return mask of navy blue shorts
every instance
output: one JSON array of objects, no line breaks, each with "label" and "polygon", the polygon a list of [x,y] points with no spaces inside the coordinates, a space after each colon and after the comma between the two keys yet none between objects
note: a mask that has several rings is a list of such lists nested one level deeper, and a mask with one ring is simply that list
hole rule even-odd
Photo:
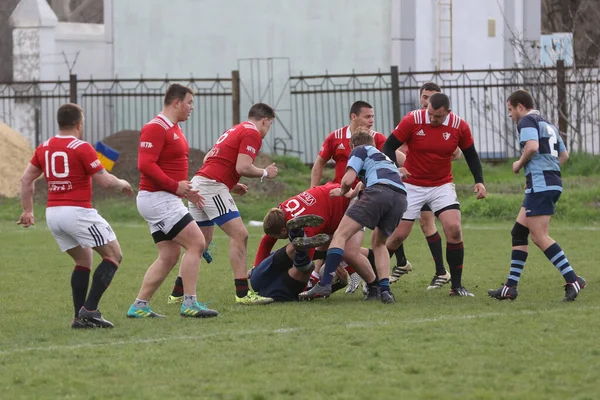
[{"label": "navy blue shorts", "polygon": [[378,227],[385,236],[390,237],[398,225],[407,207],[406,193],[400,189],[386,184],[376,184],[361,191],[359,195],[358,200],[351,205],[346,212],[346,215],[358,223],[372,230]]},{"label": "navy blue shorts", "polygon": [[302,292],[306,286],[306,282],[298,281],[290,277],[288,272],[293,266],[293,260],[288,257],[284,247],[272,253],[257,266],[251,270],[250,277],[250,282],[252,287],[259,295],[272,298],[276,301],[293,301],[298,300],[298,294]]},{"label": "navy blue shorts", "polygon": [[545,215],[553,215],[555,212],[555,205],[562,193],[561,191],[552,190],[550,191],[546,191],[534,193],[526,193],[522,206],[526,211],[526,217],[529,217]]}]

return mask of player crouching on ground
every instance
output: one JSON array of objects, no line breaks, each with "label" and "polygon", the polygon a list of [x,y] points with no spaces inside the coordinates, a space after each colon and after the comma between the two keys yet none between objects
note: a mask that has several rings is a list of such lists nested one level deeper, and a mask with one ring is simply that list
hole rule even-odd
[{"label": "player crouching on ground", "polygon": [[374,253],[378,276],[380,293],[375,292],[375,298],[379,297],[383,303],[394,303],[395,299],[390,290],[389,283],[390,257],[385,244],[387,239],[393,232],[400,221],[406,208],[406,192],[399,172],[394,162],[374,147],[373,137],[364,131],[354,135],[351,140],[352,150],[340,188],[331,191],[331,196],[343,196],[348,192],[359,175],[364,176],[366,187],[360,194],[357,201],[350,206],[335,232],[326,257],[325,270],[319,283],[309,290],[300,294],[299,299],[310,299],[329,296],[332,292],[331,283],[336,270],[343,257],[345,244],[350,237],[365,227],[373,230],[371,238],[371,246]]},{"label": "player crouching on ground", "polygon": [[330,236],[324,233],[319,233],[310,237],[305,237],[304,228],[317,227],[325,221],[322,217],[315,215],[304,215],[287,221],[287,236],[292,242],[270,254],[249,272],[250,283],[256,292],[261,296],[271,298],[276,301],[293,301],[298,300],[298,294],[304,290],[314,268],[308,249],[325,245],[331,240]]}]

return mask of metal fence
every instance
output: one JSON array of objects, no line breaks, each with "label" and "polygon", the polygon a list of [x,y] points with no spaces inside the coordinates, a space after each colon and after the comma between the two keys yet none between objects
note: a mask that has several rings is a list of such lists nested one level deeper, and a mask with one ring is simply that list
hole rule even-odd
[{"label": "metal fence", "polygon": [[55,118],[58,107],[65,102],[75,102],[81,105],[85,113],[85,139],[94,143],[122,130],[138,130],[161,110],[165,90],[170,83],[179,82],[192,88],[195,92],[193,117],[182,125],[191,147],[203,149],[210,148],[222,132],[231,126],[234,118],[239,119],[239,111],[234,105],[234,97],[232,93],[232,78],[187,79],[175,79],[171,78],[153,79],[78,80],[74,74],[69,81],[41,82],[17,82],[0,84],[0,119],[16,129],[23,131],[33,131],[31,143],[37,145],[56,133],[56,125]]},{"label": "metal fence", "polygon": [[419,107],[419,88],[424,82],[435,81],[450,98],[452,110],[470,124],[476,144],[482,158],[492,160],[516,156],[519,151],[516,129],[506,110],[506,99],[512,91],[521,88],[529,90],[537,101],[538,109],[565,134],[565,141],[570,151],[600,154],[600,71],[596,68],[559,68],[552,68],[411,72],[399,72],[393,67],[390,71],[367,74],[292,76],[290,82],[293,109],[292,148],[300,149],[305,160],[314,160],[323,141],[328,133],[348,123],[350,105],[357,100],[364,100],[373,105],[375,110],[375,124],[374,129],[389,135],[402,116],[409,111]]},{"label": "metal fence", "polygon": [[[394,66],[390,71],[367,74],[292,76],[273,97],[278,99],[273,106],[286,110],[279,122],[283,129],[275,129],[263,146],[263,151],[298,156],[306,163],[313,162],[325,137],[332,131],[348,123],[350,105],[357,100],[367,101],[375,107],[375,129],[388,135],[403,115],[418,107],[419,87],[426,81],[437,82],[450,97],[452,110],[470,124],[478,151],[483,159],[503,159],[517,155],[519,150],[515,126],[508,117],[505,102],[510,93],[520,87],[531,91],[541,112],[563,132],[568,149],[572,152],[600,153],[600,71],[596,68],[562,68],[553,68],[414,72],[398,72]],[[39,143],[55,133],[55,113],[60,104],[69,101],[80,103],[86,114],[86,137],[91,143],[123,130],[138,130],[161,109],[164,91],[170,82],[179,82],[191,86],[196,93],[194,114],[183,126],[192,147],[208,150],[221,133],[240,120],[240,80],[238,71],[232,71],[231,77],[222,78],[78,80],[74,75],[69,81],[0,83],[0,119],[17,130],[34,132],[32,142]]]}]

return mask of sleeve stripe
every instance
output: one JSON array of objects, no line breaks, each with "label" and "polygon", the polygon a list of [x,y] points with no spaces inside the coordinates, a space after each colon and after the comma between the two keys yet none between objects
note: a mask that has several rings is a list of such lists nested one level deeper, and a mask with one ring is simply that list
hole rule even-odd
[{"label": "sleeve stripe", "polygon": [[75,139],[67,145],[67,148],[74,149],[78,148],[80,146],[85,143],[87,143],[83,141],[78,139]]},{"label": "sleeve stripe", "polygon": [[156,118],[152,120],[147,124],[155,124],[160,126],[166,130],[170,129],[169,128],[163,120]]}]

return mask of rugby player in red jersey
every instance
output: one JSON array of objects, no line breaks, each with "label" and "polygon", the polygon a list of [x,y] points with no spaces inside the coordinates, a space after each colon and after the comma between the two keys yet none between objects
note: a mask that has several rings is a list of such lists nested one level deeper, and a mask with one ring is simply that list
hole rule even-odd
[{"label": "rugby player in red jersey", "polygon": [[225,131],[206,155],[203,166],[197,171],[192,181],[193,189],[199,191],[205,202],[200,206],[190,203],[189,210],[206,238],[206,244],[211,242],[216,223],[228,236],[230,240],[229,256],[234,275],[235,293],[235,303],[248,305],[272,303],[273,299],[260,296],[249,288],[246,263],[248,233],[231,193],[242,195],[248,191],[247,186],[239,183],[241,177],[274,179],[277,175],[277,168],[274,162],[264,169],[254,166],[254,161],[261,147],[263,138],[267,135],[275,118],[275,112],[273,108],[263,103],[257,103],[250,108],[247,120]]},{"label": "rugby player in red jersey", "polygon": [[[64,104],[57,110],[57,118],[59,133],[41,144],[36,150],[21,179],[21,198],[23,209],[18,224],[28,227],[34,224],[33,205],[34,181],[43,173],[48,185],[48,198],[46,208],[46,222],[60,249],[70,255],[76,265],[71,276],[71,283],[74,308],[74,318],[71,323],[72,328],[114,328],[113,324],[103,318],[98,308],[99,301],[112,280],[122,259],[122,252],[114,232],[108,223],[92,206],[92,179],[103,188],[120,191],[128,195],[133,195],[133,191],[129,183],[107,172],[98,159],[97,153],[90,144],[82,140],[84,121],[83,110],[77,104]],[[91,287],[88,294],[89,281],[93,257],[92,248],[103,258],[93,274]]]},{"label": "rugby player in red jersey", "polygon": [[151,234],[159,252],[158,257],[145,274],[139,294],[127,313],[128,318],[147,318],[162,317],[150,308],[149,301],[172,269],[178,262],[182,247],[187,250],[181,262],[180,271],[183,281],[183,302],[180,309],[180,316],[198,318],[218,316],[217,312],[208,308],[196,299],[196,286],[201,258],[205,247],[204,236],[182,201],[183,196],[191,203],[202,204],[203,199],[188,180],[188,160],[189,148],[187,140],[178,124],[187,120],[193,109],[193,91],[188,87],[178,84],[172,84],[166,90],[163,111],[141,129],[138,153],[138,168],[141,174],[140,189],[137,198],[138,211],[149,224]]},{"label": "rugby player in red jersey", "polygon": [[451,171],[452,158],[457,146],[461,149],[470,169],[475,181],[474,191],[479,199],[485,198],[487,194],[483,181],[483,173],[481,163],[476,150],[469,125],[451,111],[449,97],[442,93],[435,93],[430,97],[427,109],[415,111],[405,116],[384,144],[383,151],[388,157],[394,157],[397,148],[406,143],[409,151],[403,167],[408,173],[408,177],[404,179],[408,197],[408,207],[399,225],[387,243],[388,249],[393,252],[408,236],[414,222],[424,204],[428,205],[441,222],[447,241],[446,256],[451,276],[451,286],[450,295],[455,296],[474,296],[462,285],[462,274],[464,255],[462,236],[460,207],[454,186]]}]

